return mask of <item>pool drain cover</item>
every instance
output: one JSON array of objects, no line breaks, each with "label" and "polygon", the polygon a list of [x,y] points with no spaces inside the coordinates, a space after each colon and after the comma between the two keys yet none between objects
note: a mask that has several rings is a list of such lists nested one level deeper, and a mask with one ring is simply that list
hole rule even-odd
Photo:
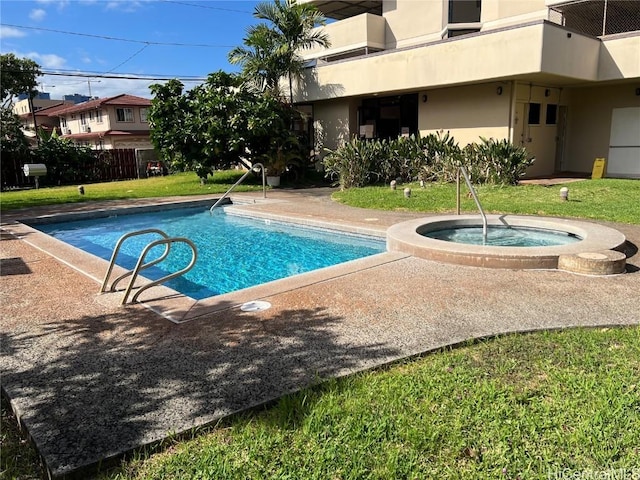
[{"label": "pool drain cover", "polygon": [[264,301],[251,301],[241,305],[241,310],[245,312],[255,312],[267,310],[271,307],[271,303]]}]

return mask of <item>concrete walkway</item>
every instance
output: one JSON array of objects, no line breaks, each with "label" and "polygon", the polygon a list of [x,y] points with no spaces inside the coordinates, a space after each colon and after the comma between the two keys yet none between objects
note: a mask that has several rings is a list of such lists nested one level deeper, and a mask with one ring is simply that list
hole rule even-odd
[{"label": "concrete walkway", "polygon": [[[470,339],[503,333],[565,327],[639,324],[640,258],[635,245],[640,245],[640,226],[606,224],[622,231],[629,241],[628,274],[608,277],[579,276],[559,271],[496,270],[443,264],[392,254],[384,261],[324,280],[287,289],[262,298],[272,303],[272,309],[248,314],[233,306],[180,324],[173,324],[141,305],[121,307],[97,294],[96,281],[10,234],[13,220],[34,215],[34,211],[3,216],[3,231],[0,243],[2,319],[2,387],[54,476],[87,475],[87,469],[130,450],[215,421],[224,416],[277,398],[321,379],[345,375]],[[397,222],[417,217],[413,214],[354,209],[331,202],[328,189],[269,193],[276,202],[251,207],[274,214],[342,223],[380,231]],[[117,207],[119,202],[106,202],[101,208]],[[86,206],[64,206],[65,210],[87,209]]]}]

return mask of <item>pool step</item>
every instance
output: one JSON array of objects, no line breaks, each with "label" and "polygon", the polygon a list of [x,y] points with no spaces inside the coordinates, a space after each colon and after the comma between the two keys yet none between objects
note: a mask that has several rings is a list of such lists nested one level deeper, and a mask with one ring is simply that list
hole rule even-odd
[{"label": "pool step", "polygon": [[624,253],[612,250],[604,250],[595,252],[584,252],[576,254],[566,254],[558,256],[558,269],[580,274],[593,275],[611,275],[624,273],[626,268],[626,256]]}]

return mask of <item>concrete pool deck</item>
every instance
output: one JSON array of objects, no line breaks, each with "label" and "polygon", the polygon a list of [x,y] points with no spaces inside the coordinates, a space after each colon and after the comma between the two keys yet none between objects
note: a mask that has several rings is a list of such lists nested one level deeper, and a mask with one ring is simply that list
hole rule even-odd
[{"label": "concrete pool deck", "polygon": [[[61,211],[67,212],[155,203],[147,200],[35,209],[3,215],[0,246],[2,311],[2,387],[54,476],[73,475],[87,477],[87,469],[130,450],[215,421],[227,415],[269,401],[323,379],[345,375],[471,339],[511,332],[582,326],[640,325],[638,294],[640,290],[640,226],[595,222],[619,229],[627,238],[628,274],[599,277],[583,276],[556,270],[526,270],[492,269],[445,264],[395,253],[381,254],[382,259],[299,284],[292,280],[282,288],[258,292],[253,299],[270,301],[272,308],[263,312],[244,313],[230,300],[226,308],[207,312],[181,324],[173,323],[141,305],[120,306],[112,297],[97,294],[100,282],[29,243],[29,233],[21,240],[13,235],[16,220]],[[423,216],[404,212],[384,212],[346,207],[330,201],[330,189],[269,192],[270,203],[256,203],[249,208],[276,217],[294,217],[310,222],[328,222],[357,229],[382,232],[395,223]],[[236,195],[251,202],[255,195]]]}]

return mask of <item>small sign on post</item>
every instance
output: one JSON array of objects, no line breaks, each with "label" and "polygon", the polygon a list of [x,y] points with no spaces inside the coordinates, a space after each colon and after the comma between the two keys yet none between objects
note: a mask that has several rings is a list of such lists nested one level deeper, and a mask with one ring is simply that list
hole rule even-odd
[{"label": "small sign on post", "polygon": [[596,158],[593,165],[592,175],[591,178],[594,179],[600,179],[605,176],[606,166],[606,158]]}]

